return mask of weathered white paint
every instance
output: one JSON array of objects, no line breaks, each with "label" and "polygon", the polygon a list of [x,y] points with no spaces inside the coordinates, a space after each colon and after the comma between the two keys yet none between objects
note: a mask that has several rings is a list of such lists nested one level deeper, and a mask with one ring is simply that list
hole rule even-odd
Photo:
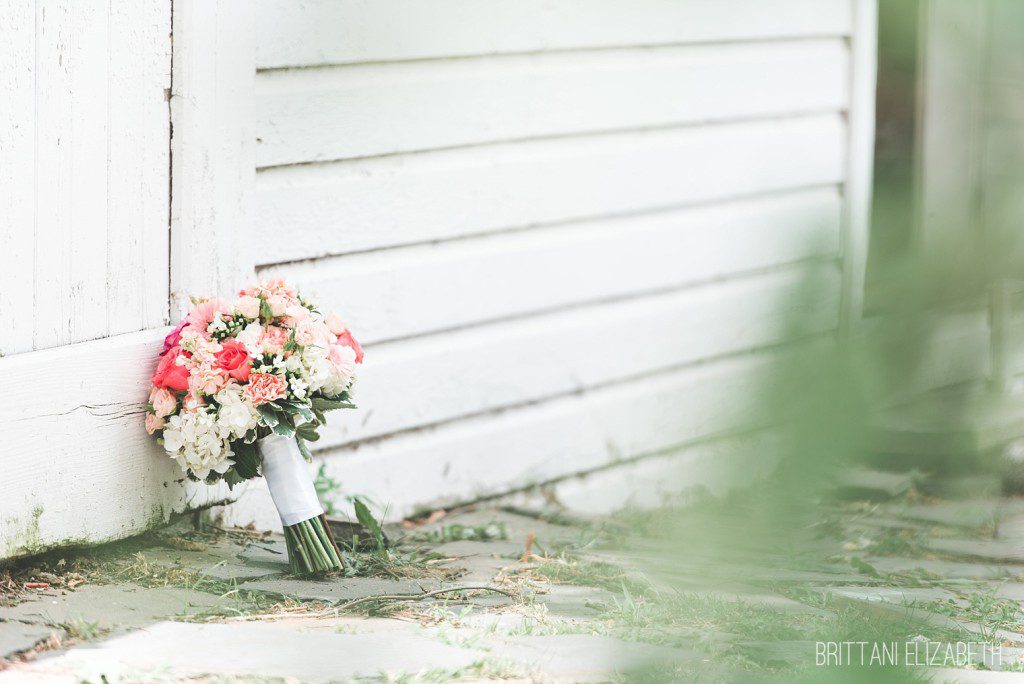
[{"label": "weathered white paint", "polygon": [[273,247],[255,255],[258,264],[280,262],[595,217],[628,213],[841,182],[844,176],[846,126],[838,115],[823,115],[530,142],[379,158],[324,165],[305,165],[261,171],[257,178],[256,215],[257,239]]},{"label": "weathered white paint", "polygon": [[833,187],[662,213],[522,231],[310,261],[262,271],[285,276],[312,291],[325,309],[339,311],[367,343],[403,338],[596,301],[644,294],[820,256],[839,256],[841,200]]},{"label": "weathered white paint", "polygon": [[[109,19],[111,33],[125,38],[110,45],[108,75],[109,135],[107,141],[108,177],[107,272],[117,276],[109,278],[107,294],[108,335],[162,326],[168,321],[169,261],[169,241],[168,237],[170,142],[169,92],[171,60],[170,17],[166,1],[150,0],[146,2],[111,2]],[[145,97],[132,96],[141,92]]]},{"label": "weathered white paint", "polygon": [[[34,31],[0,25],[0,81],[12,95],[0,123],[0,144],[30,175],[0,165],[0,207],[32,229],[26,235],[0,218],[0,230],[13,246],[0,271],[0,307],[27,307],[6,285],[30,283],[40,325],[3,331],[2,344],[21,352],[49,343],[63,347],[0,360],[0,385],[34,384],[28,395],[0,397],[0,431],[16,436],[0,452],[8,480],[0,484],[0,557],[79,539],[110,539],[136,532],[171,513],[224,496],[224,491],[187,487],[142,428],[143,401],[173,289],[177,316],[188,293],[229,292],[251,276],[253,264],[288,273],[350,313],[355,332],[369,341],[362,410],[334,414],[322,463],[346,488],[391,505],[391,516],[555,480],[666,452],[745,426],[745,402],[792,335],[829,339],[838,324],[840,284],[851,282],[852,228],[866,200],[851,175],[863,171],[869,35],[857,0],[676,1],[570,3],[524,0],[411,2],[175,0],[172,87],[169,1],[106,5],[97,0],[11,0],[18,17],[33,17]],[[806,276],[821,294],[793,327],[773,306]],[[60,467],[41,472],[23,459],[24,445],[43,436]],[[114,285],[82,268],[91,262],[127,279]],[[102,83],[103,95],[75,110],[76,96]],[[154,329],[70,346],[81,335],[101,337],[144,327]],[[230,508],[236,522],[255,512],[245,505]]]},{"label": "weathered white paint", "polygon": [[[850,321],[859,315],[872,143],[874,7],[871,1],[745,3],[688,1],[638,3],[475,3],[449,0],[427,7],[395,0],[373,4],[263,0],[258,6],[258,134],[255,228],[263,243],[290,236],[254,258],[261,274],[283,274],[318,294],[325,308],[338,309],[370,346],[358,390],[361,413],[335,415],[319,446],[329,473],[349,493],[369,494],[395,517],[426,506],[446,505],[604,468],[598,479],[616,481],[615,461],[650,455],[742,426],[744,400],[758,385],[757,374],[770,368],[772,355],[735,356],[780,344],[790,336],[832,334],[844,309]],[[820,295],[797,325],[787,328],[789,295],[808,276]],[[268,520],[254,505],[262,495],[258,486],[227,514],[230,521]],[[641,459],[628,472],[647,471]]]},{"label": "weathered white paint", "polygon": [[[768,273],[736,278],[724,283],[685,288],[662,294],[595,305],[393,343],[370,346],[372,362],[361,373],[356,399],[368,409],[361,416],[336,412],[314,447],[323,449],[444,422],[668,370],[677,366],[782,343],[788,339],[825,332],[836,327],[840,272],[834,262],[821,262]],[[821,295],[809,307],[795,312],[791,296],[802,286],[815,286]],[[494,369],[509,369],[499,375]]]},{"label": "weathered white paint", "polygon": [[6,6],[0,38],[0,77],[6,85],[0,111],[0,204],[5,210],[0,218],[4,249],[0,261],[0,315],[9,322],[0,335],[0,350],[7,354],[47,348],[165,324],[166,315],[167,267],[168,118],[165,91],[170,86],[170,8],[167,2],[153,0],[111,8],[105,0],[18,0]]},{"label": "weathered white paint", "polygon": [[501,504],[537,509],[556,501],[571,511],[601,515],[611,510],[644,510],[684,503],[702,495],[723,496],[743,485],[754,485],[770,473],[777,461],[772,455],[782,454],[778,431],[762,430],[714,439],[629,461],[581,475],[569,477],[534,488],[514,493],[498,500]]},{"label": "weathered white paint", "polygon": [[12,0],[7,5],[5,21],[0,21],[0,89],[4,94],[0,99],[0,233],[0,314],[5,323],[0,328],[0,353],[8,355],[33,349],[34,302],[32,284],[34,280],[35,190],[34,164],[35,150],[35,63],[28,64],[23,56],[35,54],[35,0]]},{"label": "weathered white paint", "polygon": [[262,167],[313,161],[324,161],[537,137],[668,126],[732,119],[742,119],[844,109],[848,101],[848,50],[841,39],[758,44],[735,44],[613,50],[589,53],[555,53],[404,63],[376,64],[260,73],[257,83],[257,166]]},{"label": "weathered white paint", "polygon": [[[508,491],[510,484],[523,488],[594,470],[724,434],[748,423],[747,402],[761,386],[759,380],[780,357],[775,353],[741,356],[713,362],[498,413],[471,417],[453,424],[417,431],[332,452],[323,459],[327,475],[344,486],[338,497],[360,493],[376,503],[391,519]],[[246,509],[260,504],[259,488],[243,497],[230,520],[244,523]],[[444,486],[429,486],[434,481]]]},{"label": "weathered white paint", "polygon": [[254,54],[253,17],[249,3],[238,0],[175,0],[174,8],[173,88],[170,113],[175,127],[172,142],[172,172],[175,186],[171,199],[171,289],[173,314],[178,318],[191,307],[189,296],[228,295],[253,276],[249,248],[252,243],[249,231],[254,168],[253,114]]},{"label": "weathered white paint", "polygon": [[0,359],[0,387],[20,389],[0,393],[0,424],[4,437],[0,445],[0,549],[0,558],[40,551],[53,545],[121,538],[167,520],[170,515],[198,505],[224,499],[225,491],[204,486],[181,486],[182,473],[145,431],[143,421],[151,374],[166,329],[157,329]]},{"label": "weathered white paint", "polygon": [[585,2],[550,2],[546,0],[434,0],[428,4],[417,0],[377,0],[373,2],[346,0],[258,0],[257,4],[257,61],[260,68],[403,60],[487,54],[577,50],[626,46],[759,40],[804,37],[847,35],[851,28],[851,7],[847,0],[775,0],[756,2],[745,0],[643,0],[642,4],[613,0],[589,0]]}]

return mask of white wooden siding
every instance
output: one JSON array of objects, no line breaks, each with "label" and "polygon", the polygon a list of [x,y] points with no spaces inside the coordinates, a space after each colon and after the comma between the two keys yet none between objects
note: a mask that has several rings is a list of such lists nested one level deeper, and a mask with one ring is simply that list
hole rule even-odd
[{"label": "white wooden siding", "polygon": [[839,255],[839,197],[833,187],[765,198],[592,222],[587,222],[301,262],[264,271],[288,277],[327,301],[342,303],[346,319],[367,343],[403,338],[589,302],[641,295],[816,257]]},{"label": "white wooden siding", "polygon": [[852,20],[850,3],[831,0],[643,0],[639,2],[601,0],[550,2],[546,0],[435,0],[427,4],[418,0],[378,0],[374,2],[341,0],[257,0],[257,64],[261,69],[492,54],[592,49],[686,43],[718,42],[849,35]]},{"label": "white wooden siding", "polygon": [[848,52],[842,39],[828,39],[753,45],[741,44],[623,49],[597,52],[540,54],[421,62],[360,65],[261,73],[257,83],[258,134],[257,164],[264,167],[300,162],[333,160],[519,139],[668,126],[700,122],[785,115],[793,112],[836,111],[848,102]]},{"label": "white wooden siding", "polygon": [[261,243],[274,246],[255,255],[257,262],[286,261],[598,217],[646,211],[841,182],[844,177],[845,126],[839,115],[828,114],[780,119],[484,146],[477,148],[363,159],[340,163],[291,166],[262,171],[257,175],[256,228]]},{"label": "white wooden siding", "polygon": [[[367,365],[360,379],[359,401],[367,407],[384,406],[386,410],[368,410],[360,421],[334,421],[325,429],[319,447],[326,448],[434,424],[661,372],[679,366],[780,343],[788,339],[823,333],[836,327],[839,290],[838,270],[833,262],[823,262],[655,295],[470,328],[444,335],[374,346],[374,363]],[[794,311],[786,306],[787,297],[813,282],[822,295],[793,323]],[[496,375],[495,368],[507,369],[507,377]]]},{"label": "white wooden siding", "polygon": [[[257,4],[256,232],[265,249],[253,256],[261,274],[283,274],[318,296],[325,309],[339,309],[369,348],[360,379],[358,413],[336,416],[317,447],[330,475],[344,484],[344,494],[367,493],[396,516],[563,478],[697,442],[744,425],[744,403],[787,340],[831,337],[856,279],[867,198],[861,189],[870,157],[870,130],[862,115],[873,108],[869,49],[874,41],[872,4],[863,0],[742,2],[701,0],[571,3],[448,0],[428,6],[402,0],[375,3],[263,0]],[[265,493],[257,486],[226,512],[232,522],[257,521]],[[820,295],[794,326],[786,313],[795,290],[810,287]]]},{"label": "white wooden siding", "polygon": [[164,325],[167,315],[169,124],[167,99],[170,82],[169,5],[163,2],[118,3],[111,10],[106,0],[14,0],[6,4],[0,28],[0,76],[5,88],[0,110],[0,235],[0,314],[8,323],[0,331],[0,351],[8,355]]}]

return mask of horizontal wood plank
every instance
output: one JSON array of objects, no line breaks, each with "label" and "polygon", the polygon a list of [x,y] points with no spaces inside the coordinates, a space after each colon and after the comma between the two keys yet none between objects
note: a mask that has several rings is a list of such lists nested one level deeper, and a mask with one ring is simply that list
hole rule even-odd
[{"label": "horizontal wood plank", "polygon": [[[823,263],[638,299],[634,299],[369,348],[356,393],[362,411],[333,413],[316,446],[321,449],[578,391],[708,359],[777,344],[785,340],[825,332],[838,324],[839,270],[835,263]],[[816,293],[812,299],[800,298],[809,291]]]},{"label": "horizontal wood plank", "polygon": [[822,255],[838,255],[840,198],[835,188],[824,188],[787,195],[599,222],[578,224],[305,262],[264,270],[262,275],[281,275],[317,294],[317,300],[325,309],[342,311],[350,326],[368,343],[406,337],[593,301],[651,292]]},{"label": "horizontal wood plank", "polygon": [[385,441],[327,452],[322,461],[325,474],[344,485],[334,496],[339,505],[344,505],[344,495],[361,494],[387,509],[393,520],[425,510],[478,499],[588,471],[620,461],[672,449],[750,425],[749,404],[780,357],[777,352],[738,357],[492,415],[486,415],[433,429],[400,435]]},{"label": "horizontal wood plank", "polygon": [[774,0],[768,3],[739,0],[646,0],[640,5],[612,0],[589,0],[585,3],[539,0],[435,0],[427,4],[418,0],[377,0],[371,3],[342,0],[257,0],[257,65],[262,68],[416,59],[467,55],[698,42],[733,41],[848,34],[852,28],[850,0]]},{"label": "horizontal wood plank", "polygon": [[779,461],[772,455],[781,453],[780,432],[768,429],[713,439],[650,456],[627,461],[586,474],[566,478],[540,488],[514,493],[497,501],[501,504],[537,509],[545,505],[552,495],[558,503],[574,513],[602,515],[621,510],[644,510],[685,505],[706,495],[723,496],[740,487],[751,486],[771,473]]},{"label": "horizontal wood plank", "polygon": [[700,46],[518,56],[405,64],[383,64],[267,72],[257,78],[257,166],[264,167],[304,162],[336,160],[516,139],[838,110],[848,105],[848,52],[842,39]]},{"label": "horizontal wood plank", "polygon": [[0,359],[0,386],[21,389],[0,395],[0,431],[4,436],[0,459],[0,558],[33,553],[62,544],[109,541],[135,534],[167,521],[172,513],[227,498],[226,488],[182,484],[182,472],[145,431],[143,423],[150,378],[166,329],[131,334]]},{"label": "horizontal wood plank", "polygon": [[270,169],[257,174],[256,203],[256,243],[274,246],[257,256],[258,263],[283,262],[565,221],[648,210],[843,181],[846,128],[840,115],[820,115],[768,121],[746,122],[490,146],[326,164]]}]

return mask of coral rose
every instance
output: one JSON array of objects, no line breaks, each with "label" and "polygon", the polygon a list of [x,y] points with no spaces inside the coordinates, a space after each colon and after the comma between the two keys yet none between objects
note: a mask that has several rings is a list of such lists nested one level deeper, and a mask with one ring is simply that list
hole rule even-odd
[{"label": "coral rose", "polygon": [[250,375],[250,357],[244,345],[234,339],[227,339],[222,342],[222,349],[215,356],[217,366],[226,372],[231,377],[241,382],[246,382]]},{"label": "coral rose", "polygon": [[177,364],[180,348],[174,346],[168,353],[161,357],[159,364],[152,378],[153,385],[157,387],[177,391],[186,391],[189,387],[189,370],[183,366]]},{"label": "coral rose", "polygon": [[255,406],[286,397],[287,384],[283,377],[267,373],[251,373],[249,383],[244,388],[244,396]]}]

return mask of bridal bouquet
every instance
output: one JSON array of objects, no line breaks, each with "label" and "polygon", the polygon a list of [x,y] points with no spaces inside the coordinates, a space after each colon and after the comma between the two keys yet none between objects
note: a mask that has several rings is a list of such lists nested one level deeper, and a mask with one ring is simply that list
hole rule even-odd
[{"label": "bridal bouquet", "polygon": [[326,422],[325,411],[353,407],[350,394],[357,364],[362,362],[364,351],[337,315],[324,315],[284,280],[274,279],[241,291],[233,302],[210,299],[195,301],[195,308],[165,340],[147,407],[145,426],[191,479],[213,483],[222,479],[230,486],[263,474],[283,523],[292,571],[301,574],[341,568],[340,554],[327,526],[305,461],[311,458],[307,442],[319,440],[318,428]]}]

